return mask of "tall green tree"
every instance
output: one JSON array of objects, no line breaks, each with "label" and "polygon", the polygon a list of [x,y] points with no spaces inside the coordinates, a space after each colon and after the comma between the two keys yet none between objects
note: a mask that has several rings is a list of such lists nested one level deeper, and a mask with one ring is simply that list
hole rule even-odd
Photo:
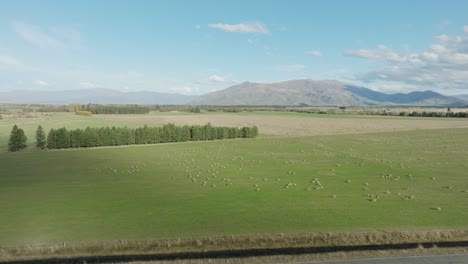
[{"label": "tall green tree", "polygon": [[48,134],[47,139],[47,148],[50,149],[55,149],[57,148],[56,135],[56,130],[52,129],[51,129]]},{"label": "tall green tree", "polygon": [[36,131],[36,147],[42,149],[44,149],[46,145],[46,136],[44,131],[42,127],[42,126],[39,125]]},{"label": "tall green tree", "polygon": [[8,150],[11,151],[18,151],[27,147],[26,143],[27,139],[25,135],[23,130],[21,129],[15,124],[12,129],[9,140],[8,145]]},{"label": "tall green tree", "polygon": [[69,148],[70,146],[70,138],[69,133],[66,128],[61,128],[56,130],[56,142],[57,146],[55,146],[59,149],[64,148]]}]

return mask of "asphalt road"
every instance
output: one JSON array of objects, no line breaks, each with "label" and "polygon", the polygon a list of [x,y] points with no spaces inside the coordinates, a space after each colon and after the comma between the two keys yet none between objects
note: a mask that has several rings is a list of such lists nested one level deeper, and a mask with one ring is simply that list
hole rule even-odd
[{"label": "asphalt road", "polygon": [[431,256],[425,256],[403,257],[382,258],[366,259],[351,260],[339,261],[327,261],[313,262],[293,263],[296,264],[468,264],[468,253],[463,255],[453,255]]}]

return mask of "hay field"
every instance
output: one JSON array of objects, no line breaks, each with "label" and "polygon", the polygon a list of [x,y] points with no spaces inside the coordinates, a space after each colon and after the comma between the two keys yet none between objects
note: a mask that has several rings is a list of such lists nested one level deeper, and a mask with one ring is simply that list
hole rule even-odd
[{"label": "hay field", "polygon": [[111,122],[155,124],[164,124],[170,122],[180,125],[191,124],[201,125],[209,122],[217,126],[251,126],[256,125],[259,129],[261,134],[280,136],[301,136],[318,135],[341,134],[353,134],[398,131],[445,128],[461,128],[468,127],[468,119],[446,118],[423,118],[401,117],[345,115],[328,115],[274,112],[256,112],[250,113],[219,113],[195,114],[173,113],[159,113],[151,115],[104,115],[98,116],[107,122]]}]

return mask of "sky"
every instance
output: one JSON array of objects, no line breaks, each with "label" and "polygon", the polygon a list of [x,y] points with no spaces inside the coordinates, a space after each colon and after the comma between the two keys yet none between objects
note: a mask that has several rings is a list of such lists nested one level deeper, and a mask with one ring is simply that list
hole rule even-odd
[{"label": "sky", "polygon": [[198,95],[218,90],[246,81],[255,82],[274,82],[295,79],[336,80],[358,85],[388,93],[432,90],[446,94],[468,94],[468,1],[445,0],[379,1],[301,1],[295,0],[237,1],[177,1],[137,0],[133,1],[79,0],[42,1],[0,0],[0,91],[23,90],[59,90],[107,88],[125,91],[150,91]]}]

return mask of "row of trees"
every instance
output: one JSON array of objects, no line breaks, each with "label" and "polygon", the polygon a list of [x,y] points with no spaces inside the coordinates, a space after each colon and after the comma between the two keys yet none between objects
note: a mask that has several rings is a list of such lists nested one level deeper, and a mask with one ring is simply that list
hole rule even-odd
[{"label": "row of trees", "polygon": [[150,108],[146,106],[134,105],[103,105],[89,104],[87,105],[83,105],[79,110],[91,112],[94,114],[146,114],[150,112]]},{"label": "row of trees", "polygon": [[405,115],[417,117],[451,117],[464,118],[468,118],[468,113],[466,112],[453,112],[448,110],[447,112],[427,112],[429,111],[418,112],[414,111],[409,113],[401,112],[400,115]]},{"label": "row of trees", "polygon": [[[173,142],[193,141],[223,139],[242,138],[255,138],[258,134],[258,129],[256,126],[239,128],[231,127],[214,127],[209,124],[202,126],[177,126],[173,124],[168,124],[161,127],[151,127],[145,126],[141,128],[112,127],[77,129],[68,130],[65,128],[53,129],[46,135],[42,127],[38,126],[36,133],[36,147],[43,149],[46,147],[50,149],[77,148],[88,147],[111,146],[139,144],[151,144]],[[8,145],[8,151],[18,151],[27,147],[26,143],[27,139],[23,130],[16,125],[12,129]]]},{"label": "row of trees", "polygon": [[47,148],[52,149],[91,147],[127,145],[138,144],[151,144],[173,142],[223,139],[240,138],[252,138],[258,136],[258,131],[257,127],[245,127],[241,128],[223,127],[214,127],[209,124],[202,126],[176,126],[173,124],[168,124],[161,127],[151,127],[145,126],[141,128],[114,127],[92,128],[68,130],[65,128],[55,129],[51,129],[47,137]]}]

